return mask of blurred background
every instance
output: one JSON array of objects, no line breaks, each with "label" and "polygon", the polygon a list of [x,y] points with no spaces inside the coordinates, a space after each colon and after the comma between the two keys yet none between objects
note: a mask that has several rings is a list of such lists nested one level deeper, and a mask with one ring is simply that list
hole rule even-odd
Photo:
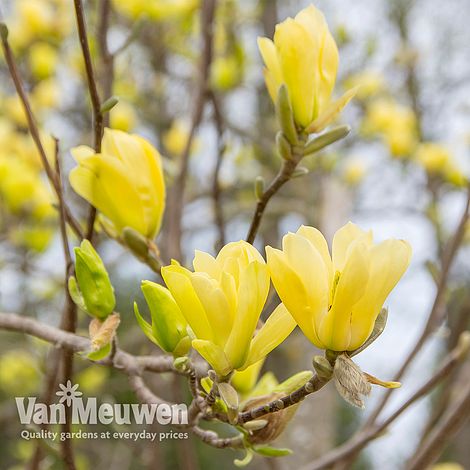
[{"label": "blurred background", "polygon": [[[348,219],[373,232],[376,240],[393,237],[407,239],[413,247],[412,266],[388,300],[389,320],[385,334],[356,359],[363,370],[387,380],[392,377],[414,344],[427,319],[437,289],[433,275],[464,208],[469,171],[470,115],[470,62],[468,58],[470,3],[464,0],[332,0],[315,0],[314,4],[324,12],[341,52],[336,95],[357,84],[362,87],[340,119],[352,127],[350,137],[302,163],[307,173],[287,184],[269,204],[255,245],[261,250],[266,245],[279,246],[282,236],[302,224],[317,226],[329,239]],[[195,248],[213,253],[224,243],[245,238],[255,205],[254,180],[261,175],[269,183],[281,164],[275,149],[276,122],[271,101],[264,86],[261,59],[256,46],[256,36],[273,36],[275,24],[311,3],[303,0],[218,0],[213,33],[213,55],[208,81],[213,98],[205,103],[201,122],[192,139],[182,227],[181,260],[190,264]],[[110,127],[146,136],[164,156],[167,186],[171,187],[180,171],[181,159],[191,133],[202,50],[201,8],[198,0],[88,0],[84,10],[101,97],[119,96],[119,103],[110,111]],[[30,316],[52,325],[58,325],[63,301],[63,258],[55,202],[27,127],[27,123],[2,56],[0,67],[0,310]],[[90,105],[72,0],[3,0],[0,15],[9,28],[9,37],[51,160],[54,152],[53,136],[58,138],[65,173],[74,165],[69,148],[92,141]],[[45,446],[44,468],[62,468],[54,443],[21,440],[14,396],[42,396],[51,350],[46,343],[13,333],[0,332],[0,469],[26,469],[38,445]],[[257,457],[249,468],[301,468],[351,436],[383,393],[375,387],[364,412],[345,404],[330,385],[306,401],[277,444],[293,449],[293,455],[274,462]],[[161,444],[107,440],[75,440],[79,469],[232,469],[236,451],[212,449],[192,437],[186,441],[167,440]],[[385,410],[396,408],[430,375],[470,321],[470,229],[452,270],[446,294],[447,321],[429,340]],[[452,397],[454,378],[416,405],[349,465],[355,469],[400,469]],[[141,299],[140,280],[155,279],[155,274],[102,233],[97,243],[116,289],[122,322],[119,332],[120,346],[135,354],[159,353],[140,331],[132,311],[132,302]],[[77,358],[75,379],[86,396],[98,396],[103,402],[130,403],[136,401],[124,375]],[[315,350],[297,330],[266,362],[263,370],[272,370],[280,381],[310,366]],[[470,427],[469,423],[447,447],[440,460],[456,462],[470,469]],[[169,375],[149,377],[149,383],[162,396],[175,401],[188,399],[185,384]],[[169,209],[157,242],[165,261],[180,254],[169,231],[172,213]],[[68,186],[66,193],[76,216],[86,217],[87,206]],[[86,331],[87,319],[82,314],[79,331]]]}]

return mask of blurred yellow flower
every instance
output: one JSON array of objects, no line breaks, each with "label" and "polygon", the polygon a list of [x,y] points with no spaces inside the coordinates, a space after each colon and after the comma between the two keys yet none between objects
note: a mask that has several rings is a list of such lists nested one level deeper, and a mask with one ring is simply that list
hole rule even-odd
[{"label": "blurred yellow flower", "polygon": [[5,98],[3,98],[3,108],[6,115],[18,126],[23,128],[27,128],[28,124],[25,112],[20,100],[16,95],[12,95]]},{"label": "blurred yellow flower", "polygon": [[267,298],[270,281],[267,267],[262,257],[254,247],[246,242],[241,241],[230,243],[223,247],[216,258],[202,251],[196,251],[193,263],[194,273],[175,263],[162,269],[162,276],[194,334],[192,345],[207,361],[220,376],[226,376],[234,370],[243,370],[262,359],[285,339],[295,327],[295,323],[283,305],[278,306],[260,330],[253,337],[258,320]]},{"label": "blurred yellow flower", "polygon": [[59,90],[59,84],[54,78],[50,78],[46,80],[41,80],[36,86],[32,92],[31,99],[36,109],[47,108],[51,108],[55,107],[58,103],[60,95]]},{"label": "blurred yellow flower", "polygon": [[322,234],[313,227],[302,226],[296,233],[290,233],[283,238],[283,250],[266,247],[269,270],[275,287],[283,303],[293,316],[308,339],[319,348],[337,351],[350,351],[358,348],[367,340],[373,329],[375,321],[388,295],[407,269],[411,255],[411,249],[408,243],[402,240],[390,239],[378,244],[373,244],[371,232],[365,232],[350,222],[335,233],[331,258],[327,243]]},{"label": "blurred yellow flower", "polygon": [[289,18],[276,26],[274,41],[267,38],[258,38],[258,45],[266,67],[264,74],[267,87],[272,100],[276,102],[279,88],[284,84],[288,91],[296,124],[303,128],[309,127],[315,120],[322,123],[319,129],[326,126],[347,103],[354,94],[350,92],[346,93],[340,100],[332,103],[331,98],[336,79],[339,60],[337,47],[322,13],[312,5],[297,13],[294,19]]},{"label": "blurred yellow flower", "polygon": [[165,20],[176,19],[186,16],[196,10],[199,4],[199,0],[157,0],[149,2],[148,0],[126,0],[125,2],[121,1],[115,1],[114,4],[115,8],[122,14],[135,19],[142,15],[148,15],[151,19],[163,21]]},{"label": "blurred yellow flower", "polygon": [[443,463],[438,463],[432,466],[430,470],[465,470],[465,469],[461,464],[454,462],[441,462]]},{"label": "blurred yellow flower", "polygon": [[116,106],[114,106],[110,112],[110,124],[112,128],[126,132],[130,131],[135,127],[137,118],[133,107],[128,103],[120,100]]},{"label": "blurred yellow flower", "polygon": [[213,88],[223,91],[226,91],[236,86],[240,81],[243,71],[243,66],[240,62],[233,54],[229,56],[222,56],[215,58],[211,65],[210,76],[210,82]]},{"label": "blurred yellow flower", "polygon": [[366,115],[362,124],[362,132],[369,136],[380,135],[389,148],[392,155],[397,156],[410,156],[414,149],[417,143],[417,128],[416,117],[411,109],[405,106],[399,104],[388,98],[382,98],[374,101],[368,105]]},{"label": "blurred yellow flower", "polygon": [[347,89],[353,88],[357,87],[357,91],[356,96],[360,99],[364,99],[369,98],[381,92],[385,89],[385,84],[383,76],[379,73],[372,71],[364,71],[359,73],[358,73],[351,76],[346,79],[344,84]]},{"label": "blurred yellow flower", "polygon": [[355,186],[359,184],[363,179],[367,172],[367,168],[364,162],[357,158],[352,158],[347,160],[343,167],[342,175],[345,182],[351,186]]},{"label": "blurred yellow flower", "polygon": [[[183,152],[185,148],[189,135],[190,130],[189,129],[188,123],[180,119],[175,119],[172,123],[171,127],[163,134],[162,139],[163,144],[168,153],[173,156],[180,156]],[[191,147],[191,152],[195,151],[199,145],[197,140],[193,139]]]},{"label": "blurred yellow flower", "polygon": [[27,352],[22,350],[11,350],[4,353],[0,356],[0,389],[12,396],[26,396],[34,392],[38,391],[40,376],[38,370],[34,365],[35,360],[33,356]]},{"label": "blurred yellow flower", "polygon": [[417,162],[422,165],[427,172],[432,175],[438,175],[450,183],[456,186],[461,186],[465,185],[466,181],[465,175],[458,169],[448,148],[440,144],[432,142],[424,142],[417,147],[415,157]]},{"label": "blurred yellow flower", "polygon": [[151,144],[140,136],[128,134],[117,130],[105,129],[102,141],[102,154],[97,154],[90,148],[86,146],[80,146],[72,149],[72,154],[79,165],[71,171],[69,178],[71,185],[76,192],[99,210],[113,225],[115,230],[119,233],[126,227],[130,227],[151,240],[159,231],[165,206],[165,187],[160,154]]},{"label": "blurred yellow flower", "polygon": [[44,42],[39,42],[32,45],[29,49],[29,63],[33,76],[38,79],[44,79],[49,77],[55,73],[58,61],[58,57],[57,50],[49,44]]}]

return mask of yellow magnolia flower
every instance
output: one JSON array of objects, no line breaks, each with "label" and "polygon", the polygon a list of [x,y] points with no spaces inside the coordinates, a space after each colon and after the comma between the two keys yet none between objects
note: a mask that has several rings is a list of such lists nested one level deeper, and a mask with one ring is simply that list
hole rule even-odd
[{"label": "yellow magnolia flower", "polygon": [[336,232],[333,241],[331,258],[327,243],[322,234],[313,227],[303,226],[295,233],[290,233],[283,238],[283,251],[266,246],[269,270],[275,287],[282,301],[309,340],[319,348],[337,351],[352,351],[361,346],[369,337],[373,329],[375,321],[388,295],[408,268],[412,249],[406,241],[390,239],[378,244],[373,244],[371,231],[365,232],[352,223],[348,223]]},{"label": "yellow magnolia flower", "polygon": [[414,149],[417,143],[417,128],[416,117],[413,111],[409,108],[395,102],[388,98],[375,100],[368,106],[365,118],[362,124],[362,132],[366,135],[380,134],[387,145],[392,155],[397,156],[409,156]]},{"label": "yellow magnolia flower", "polygon": [[260,254],[253,246],[243,241],[228,243],[215,258],[203,251],[196,251],[193,263],[194,273],[175,263],[162,269],[162,276],[194,334],[192,345],[207,361],[220,376],[226,376],[234,370],[243,370],[260,360],[281,343],[295,327],[295,322],[282,304],[278,306],[254,337],[255,329],[269,291],[269,275],[267,266]]},{"label": "yellow magnolia flower", "polygon": [[357,186],[362,181],[365,176],[367,172],[367,167],[362,159],[356,158],[352,158],[346,162],[343,168],[343,178],[346,183],[352,186]]},{"label": "yellow magnolia flower", "polygon": [[134,128],[136,124],[137,117],[133,107],[128,103],[123,101],[119,101],[119,102],[110,112],[110,123],[113,128],[119,130],[123,131],[128,132]]},{"label": "yellow magnolia flower", "polygon": [[102,141],[102,154],[97,154],[90,148],[86,146],[80,146],[71,150],[72,154],[79,165],[71,171],[69,179],[74,190],[102,213],[113,224],[118,234],[126,227],[130,227],[150,239],[158,233],[165,205],[165,188],[160,154],[148,141],[139,136],[128,134],[118,130],[105,129]]},{"label": "yellow magnolia flower", "polygon": [[276,26],[274,41],[267,38],[258,38],[258,45],[266,67],[264,74],[267,87],[272,100],[276,102],[278,91],[281,85],[285,85],[288,91],[293,110],[295,123],[303,128],[309,127],[316,120],[321,121],[324,127],[328,124],[353,96],[353,91],[348,92],[336,102],[332,102],[331,98],[336,79],[339,60],[337,47],[322,13],[312,5],[297,13],[294,19],[289,18]]},{"label": "yellow magnolia flower", "polygon": [[466,185],[466,178],[465,176],[456,165],[450,152],[446,147],[440,144],[431,142],[426,142],[419,145],[416,151],[416,161],[421,164],[428,173],[432,175],[438,175],[449,183],[459,187]]}]

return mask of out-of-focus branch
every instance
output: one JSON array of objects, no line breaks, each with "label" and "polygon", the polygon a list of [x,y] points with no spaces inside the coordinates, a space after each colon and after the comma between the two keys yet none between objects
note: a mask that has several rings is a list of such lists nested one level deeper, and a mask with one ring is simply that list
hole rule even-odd
[{"label": "out-of-focus branch", "polygon": [[208,83],[213,51],[213,27],[216,5],[216,0],[204,0],[202,4],[201,17],[201,29],[203,36],[203,47],[200,65],[199,82],[197,88],[190,131],[183,151],[180,157],[180,165],[176,180],[171,190],[168,209],[169,213],[167,240],[168,240],[168,254],[170,258],[181,259],[182,255],[181,247],[182,229],[182,217],[183,213],[185,192],[189,166],[189,160],[192,143],[203,116],[204,106],[207,98],[209,87]]},{"label": "out-of-focus branch", "polygon": [[[463,240],[465,232],[465,228],[470,215],[470,186],[467,191],[467,196],[465,206],[457,227],[453,236],[449,241],[444,251],[441,268],[437,284],[437,290],[431,310],[424,328],[420,336],[414,346],[411,352],[407,355],[405,360],[394,378],[395,381],[399,381],[406,372],[414,359],[418,354],[430,335],[441,322],[445,314],[444,302],[447,283],[450,270],[459,248]],[[387,391],[371,414],[364,427],[370,426],[377,418],[387,403],[391,394],[389,389]]]},{"label": "out-of-focus branch", "polygon": [[457,397],[452,403],[447,411],[433,429],[422,445],[418,448],[413,457],[406,467],[407,470],[418,470],[427,468],[437,460],[446,444],[451,440],[462,427],[470,416],[470,382],[467,381],[463,389]]},{"label": "out-of-focus branch", "polygon": [[[7,27],[4,23],[0,23],[0,34],[5,60],[11,77],[25,113],[28,124],[28,128],[39,154],[46,174],[57,196],[60,190],[56,176],[47,156],[41,140],[40,133],[26,92],[13,55],[11,48],[8,41],[8,31]],[[82,231],[80,225],[72,215],[68,206],[64,204],[64,209],[67,222],[78,237],[82,238]]]},{"label": "out-of-focus branch", "polygon": [[216,251],[219,251],[225,243],[225,225],[222,204],[220,178],[220,173],[226,148],[224,137],[225,126],[223,117],[219,102],[214,92],[210,91],[210,98],[213,106],[214,120],[217,132],[217,156],[212,181],[212,196],[214,215],[218,236],[216,243]]},{"label": "out-of-focus branch", "polygon": [[426,395],[438,384],[442,382],[467,355],[470,345],[470,333],[466,332],[462,334],[457,347],[452,350],[432,377],[423,384],[411,397],[386,419],[382,423],[374,425],[363,430],[348,441],[343,444],[309,465],[305,466],[302,470],[320,470],[329,468],[333,465],[342,461],[349,459],[351,455],[354,455],[364,448],[369,442],[381,436],[384,431],[412,405],[418,400]]},{"label": "out-of-focus branch", "polygon": [[[84,12],[82,0],[74,0],[75,12],[78,34],[83,56],[89,92],[92,106],[93,132],[93,145],[94,149],[98,154],[101,150],[101,140],[103,132],[104,122],[103,114],[101,111],[101,101],[98,91],[97,82],[95,77],[87,35]],[[88,217],[86,236],[90,241],[93,238],[94,224],[96,216],[96,209],[91,205]],[[106,30],[102,34],[106,35]],[[101,3],[106,3],[106,0]]]}]

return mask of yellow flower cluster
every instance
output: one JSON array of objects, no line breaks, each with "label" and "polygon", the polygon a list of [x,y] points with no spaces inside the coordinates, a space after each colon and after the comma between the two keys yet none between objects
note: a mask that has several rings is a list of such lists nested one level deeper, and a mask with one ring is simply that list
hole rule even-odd
[{"label": "yellow flower cluster", "polygon": [[392,156],[409,158],[417,143],[417,128],[416,117],[411,109],[388,98],[380,98],[372,102],[368,105],[366,115],[362,124],[362,132],[367,136],[372,136],[379,135],[388,147]]},{"label": "yellow flower cluster", "polygon": [[440,144],[432,142],[424,142],[419,145],[416,150],[415,157],[416,161],[432,176],[437,176],[441,178],[454,186],[461,187],[465,185],[467,181],[465,176],[456,165],[449,150],[444,146]]},{"label": "yellow flower cluster", "polygon": [[[52,206],[53,198],[49,185],[42,174],[39,156],[29,135],[18,132],[2,118],[0,126],[0,203],[8,218],[8,234],[10,241],[18,245],[37,251],[41,251],[46,248],[54,233],[53,224],[55,220],[55,211]],[[49,136],[42,136],[49,155],[53,155],[53,139]]]},{"label": "yellow flower cluster", "polygon": [[157,1],[137,0],[128,0],[124,1],[117,1],[113,2],[116,9],[122,14],[131,18],[135,19],[143,15],[147,15],[150,19],[158,21],[163,21],[179,19],[191,14],[196,10],[199,4],[199,0],[161,0]]}]

